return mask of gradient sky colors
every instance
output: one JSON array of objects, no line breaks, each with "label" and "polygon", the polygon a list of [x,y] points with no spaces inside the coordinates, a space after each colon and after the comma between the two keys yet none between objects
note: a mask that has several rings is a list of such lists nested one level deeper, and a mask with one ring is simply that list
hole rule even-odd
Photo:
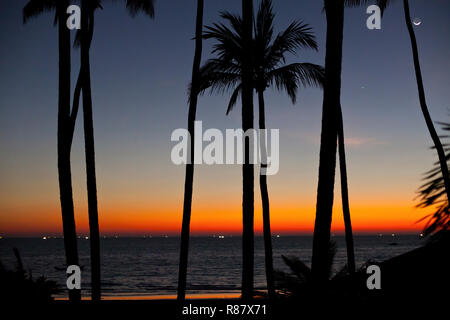
[{"label": "gradient sky colors", "polygon": [[[101,232],[105,234],[176,234],[181,226],[184,168],[170,162],[171,132],[187,124],[186,92],[191,72],[195,15],[195,0],[157,1],[155,22],[141,15],[132,20],[120,2],[106,3],[103,11],[98,12],[92,50],[92,78]],[[422,225],[414,223],[429,211],[414,208],[414,198],[423,173],[430,168],[435,158],[419,106],[409,40],[400,3],[396,3],[386,12],[380,32],[366,29],[366,7],[346,10],[344,48],[342,102],[346,134],[351,210],[355,232],[419,232]],[[22,26],[21,9],[26,1],[1,1],[0,56],[0,235],[27,235],[60,234],[61,228],[56,162],[57,71],[57,29],[52,26],[53,14],[45,14]],[[280,172],[268,177],[273,233],[308,233],[313,231],[317,182],[322,95],[321,90],[309,88],[300,92],[297,104],[293,107],[286,95],[268,90],[266,98],[268,128],[280,128]],[[450,40],[450,2],[445,0],[413,1],[411,5],[412,14],[424,21],[416,30],[429,108],[435,120],[448,120],[450,72]],[[241,168],[237,166],[208,166],[196,166],[192,220],[193,234],[239,233],[241,228]],[[274,3],[277,27],[285,27],[293,19],[301,19],[313,26],[320,48],[319,53],[305,51],[289,61],[305,61],[323,64],[326,26],[321,0],[286,0]],[[77,225],[79,233],[87,233],[87,205],[85,183],[82,125],[78,120],[72,158]],[[205,128],[236,128],[240,126],[240,114],[238,109],[228,118],[225,113],[228,96],[206,96],[199,99],[198,118]],[[205,24],[217,21],[220,9],[240,13],[240,0],[219,0],[205,2]],[[338,176],[336,186],[336,204],[333,225],[335,233],[343,230]],[[258,185],[255,183],[256,227],[260,232],[262,223]],[[79,51],[73,51],[73,83],[78,69]],[[210,56],[211,42],[205,42],[204,59]]]}]

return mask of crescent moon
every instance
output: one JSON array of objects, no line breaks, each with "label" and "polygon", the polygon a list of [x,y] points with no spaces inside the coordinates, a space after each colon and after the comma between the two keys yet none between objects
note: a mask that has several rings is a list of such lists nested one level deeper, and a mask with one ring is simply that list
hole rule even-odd
[{"label": "crescent moon", "polygon": [[414,18],[413,20],[413,24],[416,26],[420,26],[422,24],[422,20],[419,18]]}]

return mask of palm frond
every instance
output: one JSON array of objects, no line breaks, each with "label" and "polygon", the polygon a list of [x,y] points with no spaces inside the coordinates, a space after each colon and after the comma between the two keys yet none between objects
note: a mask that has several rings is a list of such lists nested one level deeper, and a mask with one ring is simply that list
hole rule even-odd
[{"label": "palm frond", "polygon": [[217,59],[209,59],[200,69],[200,74],[199,93],[201,94],[210,88],[210,93],[223,93],[233,87],[236,86],[240,79],[241,79],[239,67],[232,63],[228,64],[221,60]]},{"label": "palm frond", "polygon": [[[275,274],[277,289],[282,295],[289,296],[298,296],[308,293],[313,282],[312,278],[311,269],[306,264],[296,257],[288,257],[281,255],[284,262],[289,268],[291,272],[290,274],[280,271],[276,271]],[[331,280],[335,255],[337,251],[335,241],[330,241],[328,251],[328,265],[327,265],[329,276]],[[341,271],[345,273],[345,269]]]},{"label": "palm frond", "polygon": [[[450,217],[449,206],[439,160],[434,164],[432,169],[425,173],[423,179],[424,183],[419,188],[417,192],[419,201],[416,207],[423,208],[434,207],[435,211],[434,213],[425,217],[418,221],[422,221],[425,219],[429,219],[424,229],[424,233],[427,235],[431,234],[441,229],[450,229]],[[450,130],[450,123],[439,122],[445,132]],[[448,147],[445,148],[447,166],[449,166],[450,160],[450,151]],[[445,138],[447,136],[441,136],[441,138]],[[448,144],[444,144],[446,147]]]},{"label": "palm frond", "polygon": [[213,39],[217,42],[214,44],[212,53],[217,55],[219,60],[230,61],[238,61],[238,63],[242,61],[243,47],[243,42],[242,37],[238,34],[236,30],[233,30],[221,23],[219,24],[215,23],[211,26],[206,26],[203,36],[204,39]]},{"label": "palm frond", "polygon": [[240,94],[241,94],[242,88],[242,84],[240,83],[234,90],[232,94],[227,108],[226,115],[230,115],[229,114],[234,108],[234,107],[236,104]]},{"label": "palm frond", "polygon": [[[272,2],[271,0],[263,0],[259,8],[258,12],[256,16],[256,21],[254,22],[255,34],[255,40],[257,47],[266,48],[268,47],[273,36],[273,23],[275,15],[274,16]],[[260,46],[257,45],[260,44]]]},{"label": "palm frond", "polygon": [[274,40],[271,46],[267,48],[264,58],[264,65],[269,68],[273,68],[280,63],[285,63],[286,59],[285,57],[287,53],[293,54],[293,55],[297,54],[298,49],[303,48],[312,49],[317,51],[318,49],[317,43],[311,29],[308,25],[298,21],[294,21],[282,32],[280,32]]},{"label": "palm frond", "polygon": [[243,24],[242,19],[239,15],[233,14],[227,11],[224,11],[220,13],[220,17],[228,21],[236,34],[237,34],[238,37],[242,37],[243,31]]},{"label": "palm frond", "polygon": [[151,18],[153,19],[155,15],[154,0],[127,0],[126,5],[126,7],[131,15],[134,17],[135,16],[140,12],[142,12],[147,15]]},{"label": "palm frond", "polygon": [[324,68],[318,65],[309,63],[294,63],[273,70],[268,73],[268,82],[273,85],[275,85],[278,90],[285,90],[291,99],[294,105],[296,102],[296,96],[299,85],[308,86],[315,86],[322,87],[324,82]]},{"label": "palm frond", "polygon": [[52,11],[56,9],[57,5],[56,0],[31,0],[24,6],[23,11],[23,24],[27,23],[29,19],[37,16],[43,13],[43,12]]},{"label": "palm frond", "polygon": [[306,24],[301,21],[294,21],[282,32],[279,33],[275,39],[271,48],[274,53],[277,53],[286,51],[295,54],[297,49],[302,48],[307,48],[311,49],[318,50],[318,47],[313,33],[311,28]]},{"label": "palm frond", "polygon": [[375,0],[377,1],[371,0],[344,0],[344,5],[347,7],[356,7],[369,4],[375,4],[379,6],[381,10],[381,14],[383,15],[386,9],[394,0]]},{"label": "palm frond", "polygon": [[299,259],[296,257],[287,257],[283,255],[282,254],[282,258],[284,262],[290,269],[293,274],[302,282],[306,282],[311,281],[312,277],[311,275],[311,271],[309,267]]}]

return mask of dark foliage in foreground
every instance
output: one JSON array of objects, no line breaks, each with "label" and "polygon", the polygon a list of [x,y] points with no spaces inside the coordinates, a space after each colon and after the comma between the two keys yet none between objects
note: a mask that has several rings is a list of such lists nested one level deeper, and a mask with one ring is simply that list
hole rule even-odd
[{"label": "dark foliage in foreground", "polygon": [[[287,273],[277,270],[275,275],[277,292],[279,297],[299,297],[308,293],[313,287],[311,269],[306,264],[296,257],[288,257],[283,255],[282,257],[284,262],[290,269],[291,273]],[[330,279],[332,279],[334,259],[337,251],[337,247],[335,241],[330,241],[328,252],[328,274]],[[346,272],[346,265],[344,268],[335,275],[338,276]]]},{"label": "dark foliage in foreground", "polygon": [[59,292],[59,290],[55,281],[48,280],[43,276],[33,279],[31,271],[27,272],[24,268],[19,252],[15,247],[14,252],[17,261],[15,270],[7,270],[0,261],[0,301],[5,302],[5,301],[18,302],[35,302],[40,303],[52,301],[53,299],[52,295]]},{"label": "dark foliage in foreground", "polygon": [[[450,212],[443,179],[439,161],[434,163],[433,169],[425,173],[425,175],[423,179],[424,183],[418,190],[418,195],[419,203],[416,207],[423,208],[431,207],[435,209],[434,213],[433,213],[420,220],[429,219],[424,229],[424,234],[429,235],[437,232],[440,230],[450,230]],[[443,144],[446,156],[447,167],[450,160],[450,143]],[[450,123],[439,123],[445,132],[450,132]],[[446,134],[441,136],[441,139],[448,139],[450,136]]]},{"label": "dark foliage in foreground", "polygon": [[[278,300],[274,303],[273,314],[277,314],[275,319],[292,318],[298,318],[299,312],[306,315],[311,314],[316,318],[327,315],[345,315],[348,319],[357,316],[361,319],[361,314],[370,310],[372,316],[379,315],[385,318],[387,314],[399,314],[403,320],[410,314],[414,315],[419,311],[429,312],[444,305],[448,302],[448,295],[445,290],[450,284],[448,272],[450,265],[448,254],[450,247],[450,231],[441,230],[421,247],[382,262],[368,261],[353,273],[349,273],[345,268],[330,277],[325,286],[319,287],[313,284],[310,268],[298,259],[292,258],[283,258],[291,270],[290,273],[279,272],[277,279]],[[370,290],[367,285],[369,274],[366,269],[371,265],[376,265],[380,268],[381,282],[381,289]]]}]

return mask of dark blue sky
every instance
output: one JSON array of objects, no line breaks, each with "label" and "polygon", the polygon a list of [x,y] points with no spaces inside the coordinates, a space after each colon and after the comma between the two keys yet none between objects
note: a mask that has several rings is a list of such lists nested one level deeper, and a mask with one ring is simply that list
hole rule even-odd
[{"label": "dark blue sky", "polygon": [[[170,163],[170,134],[174,129],[186,126],[187,118],[186,90],[191,74],[196,0],[158,0],[155,21],[141,14],[132,20],[121,1],[104,1],[104,10],[97,12],[91,60],[94,115],[100,199],[105,201],[126,193],[127,202],[142,201],[142,195],[148,195],[148,202],[163,201],[181,203],[184,169]],[[386,11],[381,30],[367,30],[365,7],[346,10],[344,46],[342,102],[348,147],[349,175],[355,198],[365,201],[371,196],[381,200],[394,193],[412,201],[422,173],[430,167],[435,157],[428,149],[431,143],[420,112],[409,41],[400,0]],[[48,13],[22,24],[21,10],[26,2],[9,0],[0,2],[0,40],[0,151],[0,210],[11,213],[23,197],[50,206],[57,203],[56,154],[57,79],[57,28],[53,27],[53,14]],[[296,191],[301,203],[314,203],[318,158],[322,97],[321,90],[309,88],[301,91],[296,105],[292,106],[285,94],[267,91],[267,127],[280,129],[281,141],[280,173],[272,179],[274,193],[285,194],[287,189]],[[424,23],[416,29],[429,108],[434,120],[447,120],[450,103],[450,40],[450,0],[412,0],[411,4],[412,16],[421,18]],[[295,18],[310,24],[317,37],[320,48],[319,53],[304,51],[289,60],[323,64],[326,26],[322,0],[282,0],[274,3],[277,30],[284,28]],[[199,168],[197,172],[199,194],[214,198],[233,188],[233,196],[239,197],[239,168]],[[231,117],[225,117],[228,96],[206,96],[199,100],[198,119],[204,121],[204,128],[234,128],[240,126],[240,114],[237,108]],[[78,123],[73,155],[75,196],[84,199],[82,127]],[[219,11],[224,10],[240,13],[240,0],[205,0],[205,25],[217,21]],[[72,79],[75,83],[78,66],[78,51],[73,51]],[[221,178],[223,184],[213,191],[208,183]],[[204,45],[204,60],[210,56],[211,42]]]}]

